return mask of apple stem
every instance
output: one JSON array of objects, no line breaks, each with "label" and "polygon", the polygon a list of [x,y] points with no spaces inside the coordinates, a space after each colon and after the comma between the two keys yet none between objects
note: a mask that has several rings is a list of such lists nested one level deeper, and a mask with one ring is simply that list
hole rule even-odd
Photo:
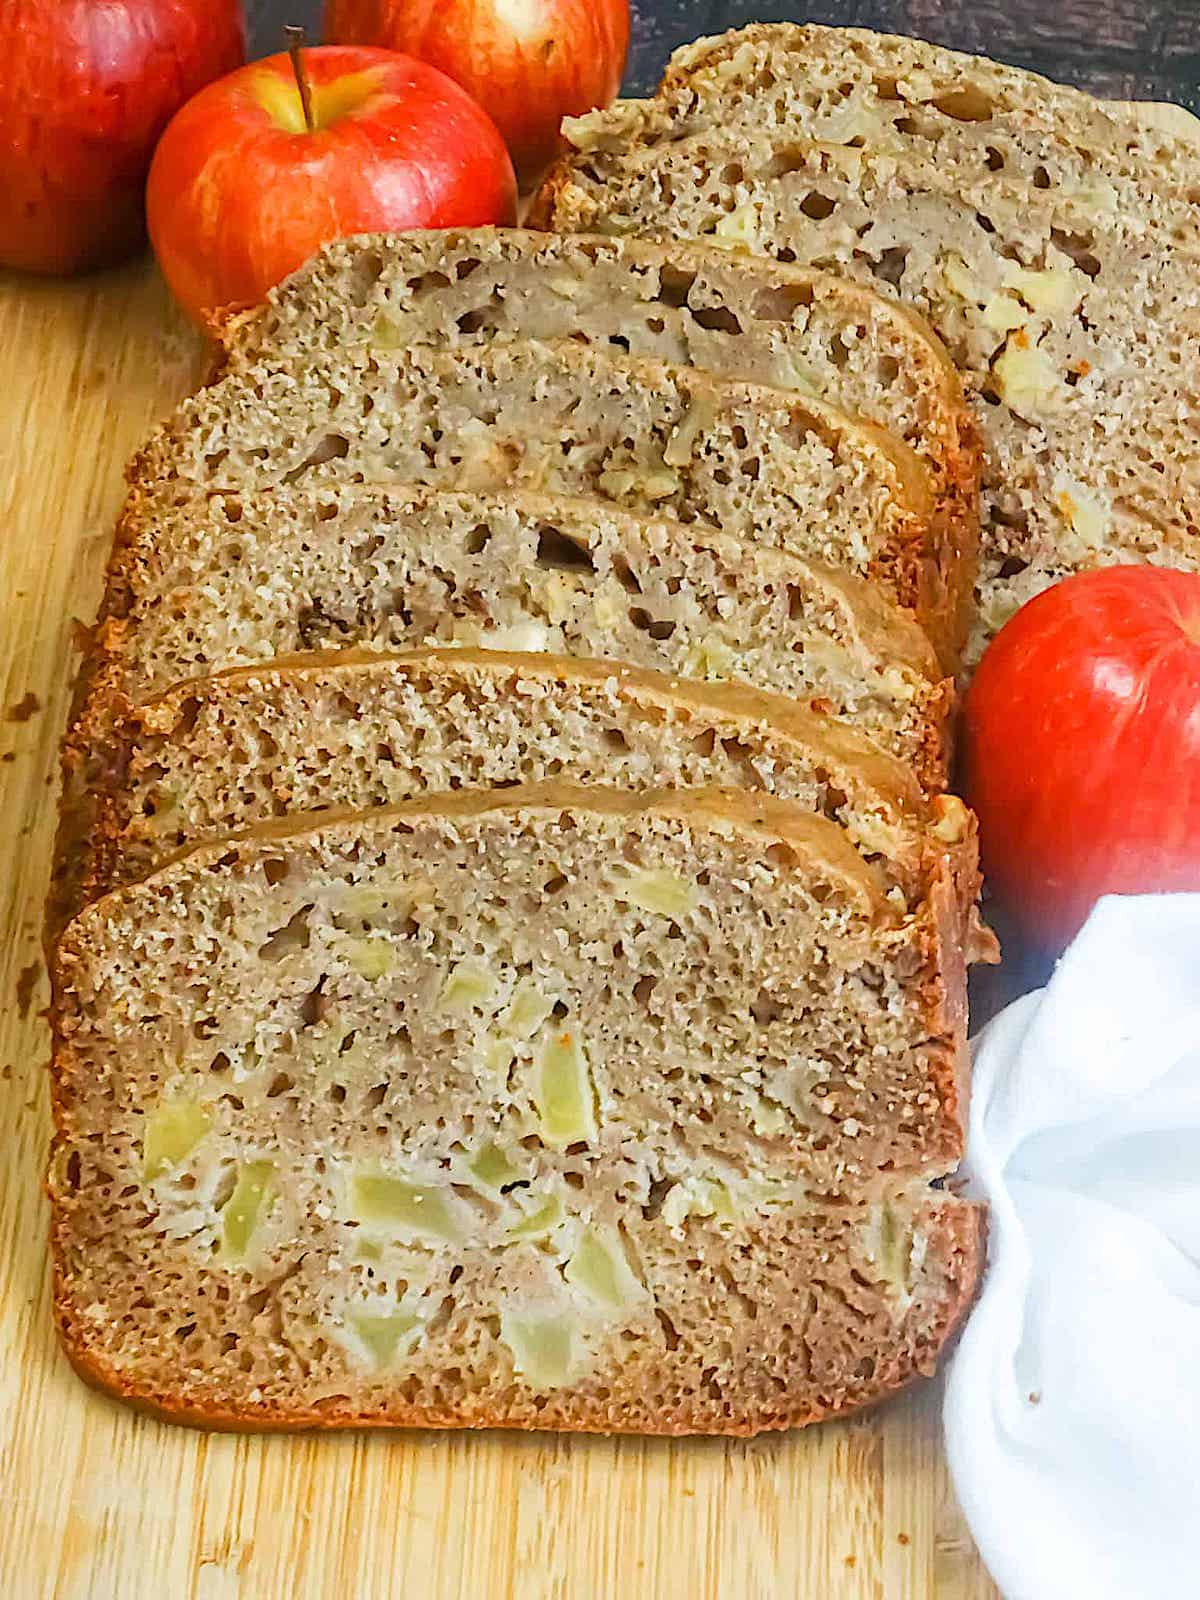
[{"label": "apple stem", "polygon": [[311,133],[316,131],[317,126],[313,111],[312,93],[302,53],[306,42],[306,30],[300,26],[285,26],[284,31],[291,62],[296,81],[307,131]]}]

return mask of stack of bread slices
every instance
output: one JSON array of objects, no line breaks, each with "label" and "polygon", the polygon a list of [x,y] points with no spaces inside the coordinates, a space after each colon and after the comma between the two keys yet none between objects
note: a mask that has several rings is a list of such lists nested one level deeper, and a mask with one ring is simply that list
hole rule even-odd
[{"label": "stack of bread slices", "polygon": [[1067,573],[1098,565],[1146,561],[1200,570],[1200,474],[1195,447],[1200,405],[1195,363],[1200,321],[1200,142],[1142,125],[1126,111],[1025,72],[904,38],[820,26],[760,25],[679,50],[653,99],[625,103],[566,125],[573,149],[544,182],[533,211],[540,226],[689,237],[842,275],[918,309],[937,330],[960,370],[985,444],[978,613],[967,654],[969,666],[1017,606]]},{"label": "stack of bread slices", "polygon": [[982,954],[974,821],[947,789],[954,678],[973,617],[980,447],[953,365],[922,318],[854,275],[677,240],[476,230],[341,241],[226,331],[220,372],[151,439],[136,461],[67,743],[62,831],[49,917],[56,945],[54,1219],[57,1315],[69,1355],[91,1381],[173,1417],[236,1426],[411,1424],[739,1433],[799,1424],[868,1403],[932,1366],[976,1285],[980,1211],[945,1185],[964,1149],[966,964]]}]

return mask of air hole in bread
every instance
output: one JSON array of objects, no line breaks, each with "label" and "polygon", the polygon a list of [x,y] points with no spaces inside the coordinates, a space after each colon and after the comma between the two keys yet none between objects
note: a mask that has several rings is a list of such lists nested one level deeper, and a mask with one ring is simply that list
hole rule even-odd
[{"label": "air hole in bread", "polygon": [[836,201],[817,191],[810,191],[800,203],[800,210],[808,217],[813,220],[824,220],[830,216],[836,208]]},{"label": "air hole in bread", "polygon": [[692,313],[694,321],[701,327],[707,330],[724,332],[733,335],[739,335],[743,332],[741,323],[735,314],[725,306],[697,309]]},{"label": "air hole in bread", "polygon": [[199,715],[200,707],[200,700],[194,696],[188,698],[181,703],[176,724],[176,736],[185,736],[194,730]]},{"label": "air hole in bread", "polygon": [[613,574],[626,592],[630,594],[642,594],[641,585],[632,570],[627,560],[622,556],[617,556],[613,559],[612,566]]},{"label": "air hole in bread", "polygon": [[981,122],[989,120],[993,114],[993,105],[988,95],[975,84],[963,83],[955,88],[945,92],[931,101],[934,107],[948,117],[961,122]]},{"label": "air hole in bread", "polygon": [[384,270],[384,260],[378,251],[365,250],[355,257],[348,288],[348,294],[352,304],[360,308],[366,305],[371,290],[379,280]]},{"label": "air hole in bread", "polygon": [[679,309],[687,304],[696,278],[695,272],[684,272],[680,267],[664,266],[659,274],[658,287],[658,298],[663,306],[671,306]]},{"label": "air hole in bread", "polygon": [[648,611],[641,607],[632,607],[629,611],[629,619],[633,626],[656,640],[661,641],[669,639],[675,631],[676,625],[672,620],[655,620]]},{"label": "air hole in bread", "polygon": [[765,989],[761,989],[751,1007],[755,1021],[759,1024],[765,1026],[777,1021],[786,1014],[785,1007]]},{"label": "air hole in bread", "polygon": [[873,271],[878,278],[894,287],[899,285],[904,273],[909,249],[905,246],[893,246],[883,251],[875,262]]},{"label": "air hole in bread", "polygon": [[294,483],[308,471],[336,459],[344,459],[349,453],[350,446],[348,440],[343,434],[329,433],[321,436],[300,463],[283,476],[283,482],[290,485]]},{"label": "air hole in bread", "polygon": [[763,175],[767,181],[772,181],[792,173],[805,171],[809,164],[809,151],[802,146],[783,146],[774,151],[769,161],[764,164]]},{"label": "air hole in bread", "polygon": [[794,320],[797,309],[811,307],[814,298],[811,283],[793,286],[779,286],[758,291],[751,303],[751,313],[756,320],[790,322]]},{"label": "air hole in bread", "polygon": [[408,287],[415,297],[429,290],[442,290],[450,287],[450,279],[446,273],[438,270],[431,270],[408,280]]},{"label": "air hole in bread", "polygon": [[654,1220],[660,1215],[664,1199],[673,1186],[672,1180],[664,1178],[656,1178],[651,1181],[649,1188],[647,1199],[641,1208],[643,1217],[648,1221]]},{"label": "air hole in bread", "polygon": [[674,1351],[680,1346],[680,1337],[674,1324],[668,1314],[659,1307],[655,1309],[655,1315],[662,1329],[666,1346],[669,1351]]},{"label": "air hole in bread", "polygon": [[1028,568],[1029,562],[1015,556],[1008,556],[1000,566],[998,576],[1003,579],[1009,579],[1017,577]]},{"label": "air hole in bread", "polygon": [[312,903],[299,908],[285,925],[273,931],[259,948],[258,953],[259,958],[268,961],[282,960],[291,953],[308,948],[311,940],[311,932],[308,919],[313,909]]},{"label": "air hole in bread", "polygon": [[538,528],[537,562],[543,567],[594,571],[594,564],[590,553],[585,547],[564,535],[557,529],[547,524]]},{"label": "air hole in bread", "polygon": [[1091,279],[1095,279],[1101,271],[1101,262],[1091,249],[1093,241],[1090,236],[1070,232],[1052,227],[1050,236],[1054,244],[1073,261],[1076,267]]}]

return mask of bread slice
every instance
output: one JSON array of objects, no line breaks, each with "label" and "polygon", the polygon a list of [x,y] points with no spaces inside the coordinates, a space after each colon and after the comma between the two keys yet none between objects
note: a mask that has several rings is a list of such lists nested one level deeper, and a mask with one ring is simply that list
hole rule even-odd
[{"label": "bread slice", "polygon": [[99,801],[130,740],[129,714],[182,681],[314,650],[481,646],[616,660],[677,677],[717,682],[735,680],[830,711],[909,764],[925,790],[946,788],[954,696],[921,629],[865,582],[694,526],[631,517],[603,503],[538,496],[473,496],[419,488],[328,485],[269,494],[193,497],[150,518],[131,515],[120,528],[105,601],[81,670],[74,717],[64,744],[61,818],[47,922],[50,938],[78,907],[89,866],[83,842],[97,837]]},{"label": "bread slice", "polygon": [[542,496],[453,494],[420,487],[327,484],[273,494],[215,495],[181,502],[151,522],[136,516],[124,526],[92,659],[93,680],[128,707],[155,696],[177,681],[295,653],[357,645],[381,649],[461,645],[611,658],[660,672],[703,680],[734,680],[830,708],[912,765],[927,788],[945,786],[952,695],[923,632],[870,585],[760,545],[746,545],[700,525],[634,518],[602,502]]},{"label": "bread slice", "polygon": [[939,512],[952,523],[960,609],[971,604],[978,539],[979,439],[956,372],[937,336],[911,310],[844,277],[681,241],[666,245],[641,239],[540,233],[507,228],[371,236],[333,241],[269,295],[265,305],[233,319],[225,331],[225,362],[232,367],[279,358],[320,363],[352,347],[403,351],[418,346],[469,347],[523,338],[575,341],[615,353],[697,367],[720,377],[802,390],[900,436],[931,470]]},{"label": "bread slice", "polygon": [[656,94],[646,101],[626,101],[566,123],[567,138],[580,149],[638,143],[660,145],[715,128],[808,137],[827,143],[936,163],[955,184],[971,185],[997,176],[1028,188],[1060,191],[1100,209],[1130,208],[1144,221],[1155,212],[1194,232],[1187,210],[1200,201],[1200,147],[1196,141],[1134,118],[1127,109],[1029,72],[916,39],[848,28],[783,23],[755,25],[683,46],[673,54]]},{"label": "bread slice", "polygon": [[1200,548],[1200,481],[1193,444],[1198,411],[1194,389],[1181,380],[1200,330],[1200,256],[1162,245],[1148,248],[1131,218],[1082,208],[1056,192],[1024,191],[997,181],[962,192],[935,168],[800,139],[782,143],[719,130],[649,150],[595,151],[558,169],[550,212],[556,226],[716,237],[884,287],[917,307],[938,330],[961,369],[984,436],[984,490],[979,623],[969,659],[1022,601],[1068,572],[1099,564],[1144,560],[1195,568]]},{"label": "bread slice", "polygon": [[774,546],[873,579],[914,612],[950,664],[955,658],[960,551],[953,521],[939,512],[932,474],[902,441],[811,396],[714,379],[698,371],[655,362],[627,361],[567,342],[518,341],[475,349],[414,349],[404,355],[350,348],[335,358],[239,368],[185,403],[145,449],[133,468],[133,494],[156,506],[184,489],[268,489],[317,481],[411,481],[478,490],[516,487],[568,494],[593,493],[637,514],[666,514]]},{"label": "bread slice", "polygon": [[202,847],[88,908],[65,933],[58,952],[53,1191],[56,1314],[68,1354],[84,1375],[114,1393],[182,1420],[238,1426],[488,1425],[618,1431],[747,1433],[799,1424],[873,1401],[932,1364],[969,1300],[981,1256],[978,1208],[929,1185],[952,1167],[962,1149],[963,986],[955,895],[941,880],[916,909],[895,906],[838,825],[786,801],[722,791],[638,795],[554,785],[440,796],[304,828],[287,823]]},{"label": "bread slice", "polygon": [[496,787],[549,779],[622,788],[737,787],[790,798],[842,825],[854,846],[909,895],[924,883],[929,853],[957,852],[963,874],[977,875],[974,825],[959,800],[949,796],[927,801],[908,768],[849,727],[791,700],[738,685],[693,683],[607,661],[459,648],[378,654],[349,650],[276,659],[269,667],[235,669],[179,685],[131,714],[125,739],[92,742],[105,765],[92,779],[97,806],[85,900],[153,871],[177,850],[292,813],[392,805],[422,792]]}]

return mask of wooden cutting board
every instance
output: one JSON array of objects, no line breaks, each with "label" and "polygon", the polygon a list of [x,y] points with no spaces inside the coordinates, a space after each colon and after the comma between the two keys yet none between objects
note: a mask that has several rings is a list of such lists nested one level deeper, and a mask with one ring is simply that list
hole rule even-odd
[{"label": "wooden cutting board", "polygon": [[750,1442],[604,1440],[506,1434],[307,1437],[211,1437],[146,1420],[83,1388],[58,1353],[50,1327],[42,1174],[49,1129],[39,923],[54,822],[56,757],[73,665],[73,619],[94,616],[126,460],[153,421],[203,376],[205,351],[173,310],[151,264],[145,263],[70,285],[0,278],[0,788],[0,1302],[0,1596],[10,1600],[350,1600],[418,1596],[439,1600],[589,1600],[602,1596],[738,1600],[995,1600],[949,1488],[938,1436],[939,1386],[927,1386],[862,1419]]}]

